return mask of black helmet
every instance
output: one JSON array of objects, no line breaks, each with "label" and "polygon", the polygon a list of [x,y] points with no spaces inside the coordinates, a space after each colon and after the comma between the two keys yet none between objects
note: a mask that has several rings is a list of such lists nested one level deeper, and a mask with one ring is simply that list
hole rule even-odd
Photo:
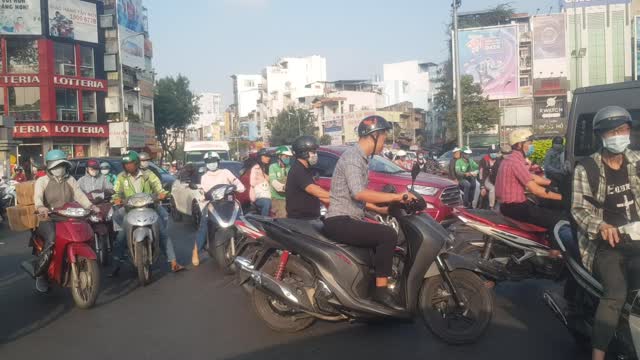
[{"label": "black helmet", "polygon": [[498,153],[500,152],[500,148],[495,144],[493,144],[488,147],[488,153],[491,154]]},{"label": "black helmet", "polygon": [[552,144],[555,145],[562,145],[564,144],[564,140],[562,136],[555,136],[552,140]]},{"label": "black helmet", "polygon": [[303,159],[309,159],[309,152],[316,151],[319,146],[317,141],[315,137],[311,136],[301,136],[294,140],[292,146],[292,150],[295,157]]},{"label": "black helmet", "polygon": [[372,115],[367,117],[361,121],[357,129],[359,137],[364,137],[378,131],[384,131],[391,130],[392,126],[387,120],[380,116],[376,115]]},{"label": "black helmet", "polygon": [[267,148],[262,148],[258,151],[257,156],[259,158],[263,156],[270,156],[270,154],[268,152]]},{"label": "black helmet", "polygon": [[617,128],[626,123],[627,124],[632,125],[632,118],[629,112],[623,108],[618,106],[607,106],[597,112],[593,119],[593,130],[596,134],[601,135],[606,132]]}]

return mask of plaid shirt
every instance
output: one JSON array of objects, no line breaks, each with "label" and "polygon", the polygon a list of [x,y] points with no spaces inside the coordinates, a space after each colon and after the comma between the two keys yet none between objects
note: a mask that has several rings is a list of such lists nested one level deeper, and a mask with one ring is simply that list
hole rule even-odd
[{"label": "plaid shirt", "polygon": [[527,201],[525,194],[526,184],[530,182],[533,178],[525,164],[525,160],[523,154],[519,151],[514,151],[511,155],[503,159],[499,167],[495,185],[497,198],[503,203],[523,203]]},{"label": "plaid shirt", "polygon": [[[593,262],[599,242],[601,242],[598,230],[601,224],[604,223],[602,209],[598,209],[584,199],[584,195],[592,196],[594,192],[591,191],[586,171],[582,165],[578,165],[575,170],[573,182],[573,192],[571,212],[578,226],[578,233],[581,256],[584,266],[590,271],[592,271]],[[624,154],[626,158],[632,191],[635,197],[636,209],[640,209],[640,180],[636,174],[636,164],[640,159],[640,152],[630,150],[626,150]],[[602,163],[602,158],[599,152],[591,156],[595,161],[599,168],[599,187],[595,194],[595,199],[603,204],[606,196],[606,186],[605,169]]]},{"label": "plaid shirt", "polygon": [[343,153],[337,163],[332,180],[330,194],[330,204],[326,218],[338,216],[349,216],[353,218],[360,219],[364,217],[364,213],[365,203],[358,201],[354,199],[355,195],[366,189],[368,184],[368,159],[358,144],[352,147]]}]

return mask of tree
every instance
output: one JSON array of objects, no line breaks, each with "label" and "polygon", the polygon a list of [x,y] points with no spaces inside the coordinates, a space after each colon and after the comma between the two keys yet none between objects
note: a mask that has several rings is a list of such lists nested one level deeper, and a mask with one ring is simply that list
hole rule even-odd
[{"label": "tree", "polygon": [[298,137],[304,135],[314,135],[315,131],[316,118],[312,113],[304,109],[299,109],[292,107],[290,107],[280,112],[277,117],[269,121],[267,127],[271,133],[270,142],[272,146],[289,145]]},{"label": "tree", "polygon": [[332,139],[331,135],[325,134],[319,139],[319,144],[324,146],[325,145],[331,145]]},{"label": "tree", "polygon": [[172,160],[176,158],[176,151],[180,142],[184,141],[185,128],[189,125],[193,123],[199,113],[198,100],[198,96],[191,91],[189,79],[184,76],[179,74],[176,78],[172,77],[166,77],[158,80],[155,87],[154,106],[155,130],[163,152],[161,160],[164,160],[165,154],[170,153]]}]

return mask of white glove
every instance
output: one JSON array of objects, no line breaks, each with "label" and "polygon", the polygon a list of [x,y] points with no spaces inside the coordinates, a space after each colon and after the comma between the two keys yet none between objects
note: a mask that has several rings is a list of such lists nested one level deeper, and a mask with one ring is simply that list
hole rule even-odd
[{"label": "white glove", "polygon": [[624,225],[618,228],[618,229],[621,234],[626,234],[630,236],[632,240],[640,240],[640,221],[636,221],[638,222],[633,222],[626,225]]}]

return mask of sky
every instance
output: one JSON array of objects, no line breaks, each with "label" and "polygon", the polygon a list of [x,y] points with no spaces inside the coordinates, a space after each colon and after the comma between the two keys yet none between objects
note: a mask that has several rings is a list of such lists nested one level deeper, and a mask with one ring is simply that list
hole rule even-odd
[{"label": "sky", "polygon": [[[197,92],[222,92],[225,106],[233,102],[231,74],[260,74],[263,68],[276,62],[279,58],[318,55],[326,57],[328,80],[371,79],[378,75],[382,78],[382,64],[416,59],[435,62],[447,59],[446,26],[450,18],[450,0],[194,0],[181,2],[165,0],[142,0],[149,12],[149,29],[154,48],[154,67],[159,77],[182,74],[191,80],[192,89]],[[487,9],[508,1],[518,12],[545,13],[553,6],[553,12],[558,12],[558,0],[462,0],[461,12]]]}]

